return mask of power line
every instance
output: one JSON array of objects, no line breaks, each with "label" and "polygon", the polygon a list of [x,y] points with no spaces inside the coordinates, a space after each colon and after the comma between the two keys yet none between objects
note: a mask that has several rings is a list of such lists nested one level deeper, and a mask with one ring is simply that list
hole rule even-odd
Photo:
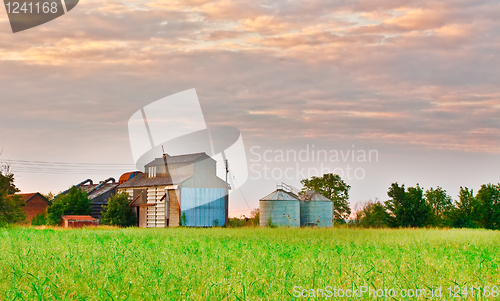
[{"label": "power line", "polygon": [[36,161],[3,159],[2,162],[8,165],[13,172],[24,173],[40,173],[63,174],[77,174],[96,173],[100,174],[121,173],[137,169],[135,165],[131,164],[105,163],[84,163],[62,162]]}]

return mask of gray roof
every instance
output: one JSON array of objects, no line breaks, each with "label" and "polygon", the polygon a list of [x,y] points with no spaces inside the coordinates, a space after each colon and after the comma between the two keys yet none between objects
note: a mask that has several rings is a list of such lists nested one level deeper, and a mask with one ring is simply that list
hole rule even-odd
[{"label": "gray roof", "polygon": [[332,201],[319,193],[313,190],[309,190],[299,196],[299,199],[302,201],[315,201],[330,202]]},{"label": "gray roof", "polygon": [[270,194],[261,199],[261,200],[266,201],[298,201],[298,198],[293,194],[289,192],[287,192],[281,189],[278,189]]},{"label": "gray roof", "polygon": [[138,187],[159,186],[163,186],[180,184],[192,176],[191,175],[174,177],[170,178],[166,177],[158,177],[148,178],[148,174],[141,173],[124,183],[117,188],[129,188]]},{"label": "gray roof", "polygon": [[[166,155],[167,160],[167,164],[186,163],[194,162],[194,161],[203,156],[208,156],[207,154],[203,152],[201,153],[188,154],[184,155],[172,156]],[[163,165],[165,164],[163,156],[162,158],[157,158],[151,162],[145,165],[146,168],[152,166],[156,166]]]},{"label": "gray roof", "polygon": [[92,184],[79,186],[80,189],[88,193],[88,197],[91,201],[92,200],[113,189],[117,187],[119,183],[108,183],[104,184],[99,188],[95,190],[92,190],[101,184]]}]

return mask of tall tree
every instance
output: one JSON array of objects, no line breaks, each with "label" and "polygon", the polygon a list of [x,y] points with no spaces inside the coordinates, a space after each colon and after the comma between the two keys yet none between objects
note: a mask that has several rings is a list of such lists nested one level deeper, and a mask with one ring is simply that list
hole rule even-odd
[{"label": "tall tree", "polygon": [[325,174],[321,177],[316,177],[314,176],[309,179],[301,180],[301,184],[304,186],[303,191],[310,190],[314,190],[329,199],[333,201],[334,207],[334,218],[336,223],[345,223],[345,220],[349,218],[351,211],[349,204],[349,191],[351,187],[344,182],[338,174],[328,173],[330,174]]},{"label": "tall tree", "polygon": [[427,202],[431,208],[431,213],[430,217],[429,224],[435,226],[449,226],[449,219],[450,213],[453,208],[452,198],[446,192],[443,188],[438,186],[436,189],[431,188],[426,191],[425,196]]},{"label": "tall tree", "polygon": [[0,169],[0,226],[8,224],[22,221],[26,219],[26,215],[23,210],[25,203],[23,199],[20,195],[16,195],[14,194],[20,191],[18,190],[14,183],[14,175],[10,171],[9,166],[1,166]]},{"label": "tall tree", "polygon": [[91,212],[91,201],[88,197],[86,192],[83,191],[79,188],[72,186],[66,194],[62,195],[58,195],[53,201],[51,206],[47,208],[47,224],[51,225],[55,225],[59,224],[61,220],[61,216],[66,215],[89,215]]},{"label": "tall tree", "polygon": [[104,206],[105,211],[102,213],[101,223],[107,225],[113,225],[123,227],[128,227],[136,225],[136,215],[133,209],[129,206],[130,202],[128,193],[119,193],[121,194],[116,194],[111,197],[108,202],[108,205]]},{"label": "tall tree", "polygon": [[421,227],[426,226],[431,212],[431,208],[424,198],[423,195],[423,191],[417,183],[417,187],[408,187],[405,192],[405,185],[399,186],[399,183],[393,183],[388,191],[388,195],[390,198],[385,204],[389,214],[388,222],[391,227]]},{"label": "tall tree", "polygon": [[478,226],[476,222],[479,210],[479,206],[477,200],[474,196],[473,190],[466,187],[460,187],[459,200],[454,203],[454,207],[452,211],[450,220],[453,227],[462,228],[474,228]]},{"label": "tall tree", "polygon": [[478,211],[476,217],[480,226],[489,229],[500,229],[500,184],[496,185],[492,184],[483,184],[480,189],[477,193],[476,198],[480,209]]}]

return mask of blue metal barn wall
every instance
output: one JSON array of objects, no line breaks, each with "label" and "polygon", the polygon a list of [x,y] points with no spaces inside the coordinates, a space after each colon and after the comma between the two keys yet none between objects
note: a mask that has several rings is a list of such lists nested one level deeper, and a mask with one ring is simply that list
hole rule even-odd
[{"label": "blue metal barn wall", "polygon": [[225,205],[225,189],[217,188],[181,188],[181,213],[186,215],[186,226],[197,227],[210,227],[214,226],[214,222],[217,218],[219,226],[225,225],[225,214],[226,210]]}]

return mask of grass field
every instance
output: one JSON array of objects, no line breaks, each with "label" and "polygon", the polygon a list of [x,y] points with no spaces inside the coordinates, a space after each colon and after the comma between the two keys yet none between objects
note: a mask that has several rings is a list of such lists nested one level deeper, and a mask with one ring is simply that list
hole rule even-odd
[{"label": "grass field", "polygon": [[[255,300],[290,300],[297,296],[312,295],[307,289],[315,289],[314,294],[321,293],[320,289],[327,287],[358,290],[365,286],[377,289],[433,289],[442,288],[442,299],[450,299],[448,287],[470,287],[500,286],[500,232],[481,230],[371,230],[349,229],[197,229],[182,228],[170,229],[119,229],[41,230],[20,227],[0,230],[0,300]],[[480,299],[477,294],[473,297],[461,294],[463,299]],[[367,293],[361,296],[346,299],[369,299]]]}]

